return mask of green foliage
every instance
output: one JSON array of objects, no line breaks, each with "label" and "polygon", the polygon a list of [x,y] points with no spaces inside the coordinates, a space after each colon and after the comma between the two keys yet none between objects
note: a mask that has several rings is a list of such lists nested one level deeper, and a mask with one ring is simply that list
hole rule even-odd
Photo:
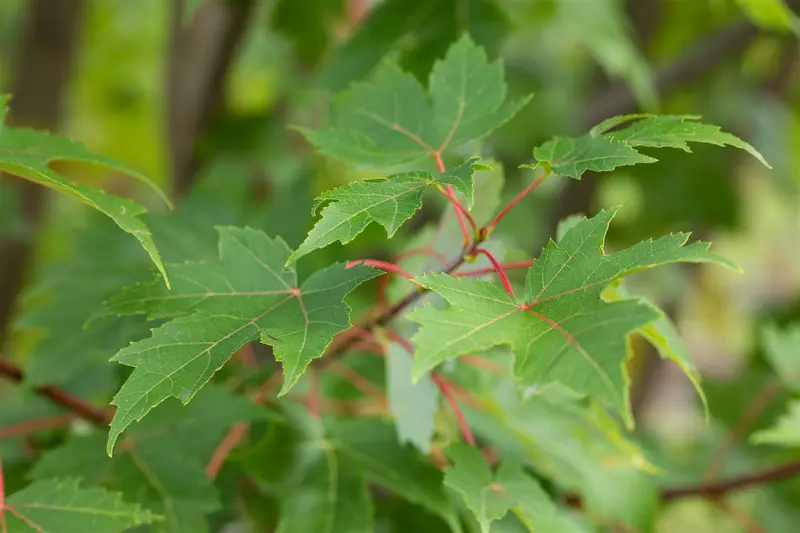
[{"label": "green foliage", "polygon": [[80,488],[78,480],[44,480],[33,483],[24,489],[9,496],[5,504],[5,515],[4,530],[15,533],[32,532],[65,533],[77,531],[91,531],[101,533],[120,533],[132,527],[152,523],[156,520],[155,516],[137,505],[123,502],[118,495],[99,488]]},{"label": "green foliage", "polygon": [[[551,169],[556,173],[578,179],[585,171],[607,172],[619,167],[654,162],[658,160],[640,152],[636,148],[675,148],[690,152],[689,142],[705,143],[721,146],[729,145],[745,150],[769,167],[763,156],[749,144],[730,134],[723,132],[716,126],[695,122],[700,118],[695,116],[680,116],[627,115],[611,118],[597,125],[586,135],[575,138],[558,137],[535,148],[533,154],[537,161],[536,165]],[[628,126],[621,129],[614,129],[629,122]]]},{"label": "green foliage", "polygon": [[457,444],[447,452],[454,465],[445,470],[444,484],[460,493],[466,504],[478,519],[482,533],[491,532],[491,523],[503,517],[509,510],[513,510],[531,531],[562,531],[566,533],[586,531],[564,513],[559,511],[535,479],[524,472],[521,466],[503,462],[493,475],[483,457],[475,448]]},{"label": "green foliage", "polygon": [[153,407],[172,396],[187,403],[242,345],[256,339],[273,347],[276,359],[284,364],[284,384],[281,392],[286,393],[298,380],[313,358],[320,357],[334,336],[349,327],[349,307],[341,301],[352,289],[378,274],[374,269],[361,266],[349,269],[340,264],[316,272],[298,287],[295,269],[285,267],[291,250],[282,242],[253,229],[220,228],[219,264],[195,263],[174,264],[167,267],[177,282],[171,291],[154,284],[135,286],[110,303],[110,309],[119,313],[147,313],[152,317],[169,317],[174,319],[154,330],[151,337],[132,344],[117,353],[112,360],[136,368],[111,402],[118,407],[111,425],[108,446],[109,456],[118,437],[128,425],[143,418]]},{"label": "green foliage", "polygon": [[698,242],[685,246],[688,234],[675,234],[652,241],[645,241],[625,250],[607,255],[602,252],[605,235],[616,210],[606,210],[573,226],[557,244],[551,241],[527,273],[524,298],[506,294],[498,285],[479,280],[460,279],[440,274],[426,275],[417,279],[418,283],[442,296],[451,305],[446,310],[422,307],[411,314],[411,319],[423,325],[413,339],[418,349],[415,358],[414,376],[418,378],[426,371],[461,354],[480,352],[500,344],[510,344],[515,354],[515,373],[519,382],[527,386],[541,386],[550,383],[560,383],[578,392],[600,398],[633,424],[627,403],[624,363],[627,357],[626,340],[628,333],[659,318],[659,310],[642,301],[628,300],[606,303],[599,298],[603,288],[613,281],[638,271],[673,262],[711,262],[735,269],[729,261],[708,250],[709,244]]},{"label": "green foliage", "polygon": [[[166,63],[162,43],[184,35],[165,36],[153,2],[100,5],[84,25],[89,43],[128,27],[148,68],[136,71],[132,58],[83,50],[81,74],[72,90],[69,130],[105,143],[110,154],[150,146],[148,160],[181,164],[176,142],[154,131],[174,131],[195,96],[204,101],[187,167],[191,186],[173,210],[146,216],[141,205],[73,181],[70,162],[96,164],[110,172],[107,190],[121,190],[113,173],[151,180],[64,137],[4,125],[0,131],[0,170],[79,198],[94,211],[56,197],[42,220],[32,220],[17,179],[0,184],[0,260],[31,251],[22,293],[3,336],[0,374],[19,384],[0,388],[0,511],[4,532],[219,533],[233,531],[352,533],[525,533],[738,531],[706,516],[743,508],[748,529],[778,531],[796,515],[797,483],[730,496],[726,493],[797,470],[796,463],[731,480],[711,478],[782,460],[800,445],[800,402],[775,400],[800,391],[796,250],[796,182],[784,178],[794,137],[776,138],[778,115],[800,128],[793,100],[753,125],[740,112],[766,106],[754,88],[777,62],[760,60],[784,44],[766,34],[748,53],[745,68],[722,68],[677,99],[668,95],[676,77],[700,75],[690,58],[656,69],[647,58],[662,59],[730,14],[726,7],[662,2],[667,29],[642,27],[638,4],[619,1],[438,0],[218,2],[214,9],[251,18],[220,18],[203,60],[216,76],[211,90],[202,82],[164,100],[153,65]],[[739,2],[761,26],[784,29],[796,24],[782,1]],[[685,112],[694,109],[745,134],[775,162],[775,171],[751,144]],[[603,109],[629,108],[582,133],[573,127]],[[184,2],[184,24],[195,24],[202,0]],[[664,379],[656,353],[687,379]],[[756,312],[763,350],[748,353]],[[627,85],[606,93],[598,72]],[[0,41],[12,29],[0,6]],[[152,20],[146,37],[132,15]],[[739,70],[751,77],[745,85],[730,82]],[[761,163],[721,149],[738,147]],[[771,102],[783,90],[768,82]],[[196,50],[177,53],[196,62]],[[113,70],[97,58],[114,57]],[[139,240],[123,237],[113,223]]]},{"label": "green foliage", "polygon": [[[158,190],[147,178],[110,157],[92,153],[79,143],[34,130],[8,127],[5,123],[8,97],[0,95],[0,170],[53,189],[78,199],[107,215],[124,231],[134,236],[141,244],[161,272],[168,288],[169,282],[161,258],[148,229],[139,217],[147,211],[138,203],[109,194],[95,188],[74,183],[52,168],[51,164],[57,161],[74,161],[102,165],[116,171],[128,174]],[[169,202],[161,192],[163,201]]]},{"label": "green foliage", "polygon": [[452,187],[463,194],[470,208],[473,202],[473,172],[475,160],[470,160],[454,171],[443,173],[438,177],[426,172],[411,172],[393,175],[383,179],[355,182],[343,187],[325,192],[318,197],[314,210],[318,210],[320,205],[328,203],[322,210],[320,219],[297,250],[293,253],[289,260],[293,261],[314,250],[328,245],[337,240],[343,244],[350,242],[373,221],[383,226],[389,238],[393,237],[400,226],[422,207],[422,193],[432,186],[439,188]]},{"label": "green foliage", "polygon": [[485,52],[466,36],[452,46],[442,60],[436,62],[430,74],[428,93],[416,79],[391,63],[384,64],[375,75],[375,83],[357,82],[336,98],[334,125],[328,128],[315,130],[301,129],[304,134],[322,153],[353,163],[387,166],[414,162],[429,156],[456,149],[466,142],[483,137],[512,118],[528,102],[529,96],[508,103],[502,65],[499,61],[489,63]]}]

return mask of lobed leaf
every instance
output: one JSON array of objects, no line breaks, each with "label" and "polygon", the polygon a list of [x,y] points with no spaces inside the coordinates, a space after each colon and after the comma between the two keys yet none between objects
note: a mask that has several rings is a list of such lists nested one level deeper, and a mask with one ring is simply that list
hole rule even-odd
[{"label": "lobed leaf", "polygon": [[422,207],[422,193],[431,186],[451,186],[463,194],[470,208],[473,202],[473,175],[477,159],[471,159],[452,172],[444,172],[437,177],[427,172],[411,172],[393,175],[386,178],[354,182],[321,194],[317,199],[314,211],[318,210],[321,204],[329,203],[322,209],[322,217],[315,225],[299,248],[289,257],[290,263],[312,251],[326,246],[336,241],[346,244],[352,240],[374,221],[383,226],[389,238],[393,237],[400,226]]},{"label": "lobed leaf", "polygon": [[348,269],[341,263],[316,272],[297,287],[295,269],[285,267],[290,251],[284,242],[251,229],[225,227],[220,229],[219,263],[188,263],[168,265],[176,284],[171,292],[154,284],[136,285],[110,302],[109,309],[118,313],[148,313],[152,316],[175,318],[152,332],[152,337],[134,343],[118,352],[112,360],[135,368],[112,402],[118,408],[110,426],[108,454],[122,431],[133,422],[140,420],[155,406],[171,396],[187,403],[239,347],[259,337],[263,343],[271,345],[277,360],[283,363],[284,379],[281,394],[285,394],[299,379],[312,359],[320,357],[335,335],[349,327],[349,308],[343,301],[344,297],[357,286],[377,275],[377,270],[361,266]]},{"label": "lobed leaf", "polygon": [[523,467],[507,462],[501,463],[496,473],[492,473],[483,456],[476,448],[462,444],[457,444],[450,447],[447,453],[453,464],[445,469],[445,484],[460,494],[467,506],[475,515],[481,527],[481,533],[488,533],[492,531],[491,524],[506,515],[509,510],[513,510],[530,531],[569,533],[585,532],[583,528],[557,507],[535,479],[524,472]]},{"label": "lobed leaf", "polygon": [[80,200],[108,216],[124,231],[131,234],[139,241],[163,276],[165,284],[169,288],[169,281],[162,261],[149,230],[139,217],[146,212],[145,208],[136,202],[109,194],[95,188],[74,183],[49,166],[56,161],[72,161],[90,163],[104,166],[115,171],[127,174],[152,187],[169,206],[166,196],[147,178],[112,158],[91,152],[79,143],[36,130],[13,128],[4,125],[6,116],[8,97],[0,95],[0,170],[61,192]]},{"label": "lobed leaf", "polygon": [[409,163],[453,149],[469,141],[481,138],[508,121],[527,103],[530,97],[506,103],[506,86],[501,62],[489,63],[484,51],[466,35],[450,47],[443,59],[436,62],[430,75],[428,94],[415,77],[402,71],[396,64],[386,63],[377,70],[374,83],[356,82],[336,99],[334,126],[316,130],[301,128],[301,132],[324,154],[353,163],[387,166]]},{"label": "lobed leaf", "polygon": [[[722,131],[717,126],[697,122],[700,117],[687,115],[665,115],[631,114],[607,119],[591,129],[588,134],[575,138],[557,137],[535,148],[533,154],[537,161],[536,166],[549,166],[555,173],[579,179],[585,171],[605,172],[623,166],[657,162],[655,158],[640,153],[638,148],[675,148],[691,152],[689,142],[705,143],[720,146],[733,146],[746,151],[767,167],[771,168],[762,155],[749,144],[735,136]],[[628,122],[629,126],[613,131],[609,131]]]},{"label": "lobed leaf", "polygon": [[133,527],[151,524],[159,518],[136,504],[123,502],[119,493],[113,493],[100,488],[80,488],[78,479],[51,479],[36,482],[9,496],[5,502],[3,530],[9,533],[71,533],[79,531],[90,531],[94,533],[121,533]]},{"label": "lobed leaf", "polygon": [[605,303],[599,296],[609,283],[635,272],[674,262],[709,262],[736,269],[731,262],[708,250],[709,243],[696,242],[687,245],[688,234],[676,234],[642,242],[630,248],[608,255],[603,252],[604,238],[617,209],[610,209],[574,225],[558,244],[551,241],[527,272],[524,296],[520,298],[509,295],[500,286],[483,281],[433,274],[416,278],[416,282],[442,296],[451,305],[445,309],[436,309],[428,305],[415,309],[409,317],[422,326],[413,339],[417,348],[414,364],[414,375],[416,379],[439,364],[462,354],[480,352],[497,345],[509,344],[515,353],[515,374],[521,385],[537,386],[560,383],[579,393],[596,397],[620,413],[631,424],[623,364],[626,358],[626,338],[629,333],[659,318],[661,312],[644,302],[632,300]]}]

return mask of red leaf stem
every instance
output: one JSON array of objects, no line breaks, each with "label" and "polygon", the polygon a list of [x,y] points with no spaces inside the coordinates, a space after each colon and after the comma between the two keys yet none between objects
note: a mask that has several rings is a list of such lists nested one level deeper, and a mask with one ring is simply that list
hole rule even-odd
[{"label": "red leaf stem", "polygon": [[506,273],[503,267],[493,254],[487,250],[479,247],[475,252],[476,255],[481,254],[488,258],[500,278],[506,292],[513,297],[515,296],[513,289]]},{"label": "red leaf stem", "polygon": [[[485,268],[466,270],[452,274],[455,277],[469,277],[482,275],[496,272],[496,268],[492,267]],[[534,262],[534,260],[522,260],[524,261],[519,261],[504,263],[501,266],[505,271],[514,269],[527,268],[531,266]]]},{"label": "red leaf stem", "polygon": [[550,174],[550,170],[547,170],[538,178],[521,192],[513,199],[506,206],[485,228],[485,233],[488,235],[494,228],[499,221],[506,216],[511,209],[516,206],[516,204],[542,183],[546,177]]}]

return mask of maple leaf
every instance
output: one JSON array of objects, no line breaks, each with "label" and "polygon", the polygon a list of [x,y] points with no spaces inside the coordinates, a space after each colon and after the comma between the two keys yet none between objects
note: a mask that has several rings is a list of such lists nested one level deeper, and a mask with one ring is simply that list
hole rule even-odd
[{"label": "maple leaf", "polygon": [[129,424],[142,418],[156,405],[172,395],[186,404],[238,348],[260,336],[261,342],[272,346],[276,359],[283,363],[284,379],[281,395],[286,393],[298,380],[312,359],[320,357],[335,335],[349,327],[349,308],[343,301],[344,297],[358,285],[378,275],[378,270],[360,266],[348,269],[342,264],[336,264],[314,273],[298,288],[294,268],[284,267],[291,251],[281,239],[272,239],[261,232],[247,228],[219,227],[219,263],[188,263],[169,265],[168,270],[176,281],[171,292],[154,283],[134,286],[109,303],[109,309],[118,313],[148,313],[153,317],[178,317],[153,331],[151,337],[134,343],[118,352],[112,359],[135,369],[112,401],[118,408],[111,423],[108,445],[109,455],[118,436]]},{"label": "maple leaf", "polygon": [[134,236],[141,244],[163,276],[165,284],[169,287],[169,281],[164,266],[149,230],[139,217],[146,212],[145,208],[136,202],[109,194],[95,188],[74,183],[50,167],[54,161],[74,161],[101,165],[133,177],[153,188],[169,206],[169,201],[151,181],[112,158],[89,151],[80,143],[39,131],[4,126],[6,116],[8,97],[0,94],[0,170],[61,192],[80,200],[108,216],[124,231]]},{"label": "maple leaf", "polygon": [[[593,127],[588,134],[575,138],[557,137],[535,148],[533,154],[537,162],[534,166],[542,166],[552,169],[555,173],[579,179],[585,171],[606,172],[622,166],[657,162],[654,158],[639,152],[636,148],[675,148],[690,152],[689,142],[705,143],[720,146],[730,145],[745,150],[767,167],[771,168],[762,155],[749,144],[735,136],[722,131],[716,126],[697,122],[701,117],[686,115],[666,115],[633,114],[613,117]],[[608,131],[629,122],[627,127],[612,131]]]},{"label": "maple leaf", "polygon": [[309,233],[305,240],[288,260],[293,261],[316,249],[324,247],[338,240],[343,244],[350,242],[372,222],[377,222],[385,228],[388,238],[392,238],[400,226],[422,207],[422,193],[431,186],[440,187],[450,185],[463,194],[470,208],[473,202],[473,169],[485,167],[474,164],[478,159],[471,159],[452,172],[445,172],[437,177],[427,172],[409,172],[382,178],[354,182],[325,192],[318,197],[313,210],[317,211],[321,205],[328,203],[322,210],[322,216]]},{"label": "maple leaf", "polygon": [[4,504],[5,516],[3,531],[10,533],[72,533],[78,531],[102,533],[121,533],[133,527],[150,524],[159,518],[137,504],[122,502],[120,493],[113,493],[100,488],[80,488],[78,479],[52,479],[38,481],[9,496]]},{"label": "maple leaf", "polygon": [[531,531],[574,533],[587,531],[563,511],[559,510],[537,481],[525,472],[521,466],[506,461],[499,465],[497,472],[493,474],[479,450],[474,447],[463,444],[456,444],[447,449],[447,454],[453,463],[445,469],[444,483],[458,493],[478,520],[482,533],[490,533],[492,523],[506,515],[512,509]]},{"label": "maple leaf", "polygon": [[440,157],[446,150],[483,137],[509,120],[529,101],[530,97],[506,103],[506,88],[501,61],[490,63],[484,51],[466,35],[450,47],[444,59],[435,63],[429,78],[429,95],[414,76],[404,72],[395,64],[385,63],[377,70],[374,83],[357,82],[336,98],[334,126],[316,130],[301,128],[301,132],[323,153],[353,163],[387,166],[413,162],[428,156]]},{"label": "maple leaf", "polygon": [[642,242],[630,248],[608,255],[603,252],[603,244],[609,224],[617,210],[612,208],[575,224],[557,245],[552,240],[527,272],[524,298],[518,298],[508,294],[498,285],[482,281],[435,274],[418,277],[416,282],[442,296],[451,306],[445,309],[436,309],[429,305],[415,309],[409,318],[422,326],[412,340],[417,347],[414,363],[414,377],[418,378],[438,364],[462,354],[480,352],[500,344],[510,344],[515,354],[515,374],[520,383],[531,386],[559,382],[577,392],[594,396],[613,408],[633,424],[627,403],[626,380],[623,371],[628,333],[657,319],[662,313],[639,299],[605,303],[600,297],[603,288],[613,281],[635,272],[672,262],[712,262],[734,269],[736,265],[708,250],[709,243],[697,242],[687,245],[688,234],[682,233]]}]

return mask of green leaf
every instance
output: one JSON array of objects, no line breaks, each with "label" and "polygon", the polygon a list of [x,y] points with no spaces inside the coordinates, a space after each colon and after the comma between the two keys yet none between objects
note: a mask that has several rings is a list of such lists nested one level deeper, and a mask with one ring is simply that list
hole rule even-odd
[{"label": "green leaf", "polygon": [[374,83],[355,83],[336,99],[334,126],[317,130],[301,129],[302,133],[324,154],[354,163],[387,166],[409,163],[456,148],[468,141],[479,139],[510,120],[530,97],[506,103],[506,89],[501,62],[489,63],[484,51],[465,35],[449,49],[444,59],[435,64],[430,76],[428,95],[417,79],[388,62],[376,72]]},{"label": "green leaf", "polygon": [[751,436],[750,441],[754,444],[768,444],[789,447],[800,447],[800,401],[794,401],[789,403],[786,413],[778,420],[777,424],[770,428],[756,432]]},{"label": "green leaf", "polygon": [[170,283],[149,229],[138,217],[146,212],[145,208],[136,202],[109,194],[95,188],[74,183],[50,167],[51,163],[58,161],[73,161],[101,165],[117,172],[128,174],[153,188],[169,206],[169,201],[151,181],[112,158],[90,152],[80,143],[39,131],[3,126],[6,116],[8,97],[0,94],[0,170],[61,192],[80,200],[108,216],[124,231],[131,234],[139,241],[161,273],[168,288]]},{"label": "green leaf", "polygon": [[439,404],[439,397],[438,390],[428,375],[416,383],[412,382],[412,360],[404,348],[395,343],[389,343],[386,352],[387,393],[390,411],[393,415],[398,436],[401,443],[410,442],[423,453],[428,453],[430,449],[430,442],[434,432],[434,420]]},{"label": "green leaf", "polygon": [[206,531],[206,514],[219,509],[219,501],[212,483],[205,472],[205,466],[229,428],[238,422],[263,421],[271,418],[270,412],[252,403],[249,398],[235,395],[226,388],[212,385],[203,389],[187,407],[173,400],[161,404],[145,419],[130,430],[123,449],[110,459],[105,453],[106,434],[98,432],[86,436],[74,435],[61,446],[46,451],[34,466],[31,475],[35,480],[52,477],[81,476],[93,482],[121,489],[127,498],[138,502],[155,512],[164,515],[165,521],[159,524],[160,530],[176,533]]},{"label": "green leaf", "polygon": [[284,267],[291,250],[279,239],[272,239],[254,229],[220,228],[220,261],[216,263],[189,263],[169,265],[169,269],[176,281],[173,291],[167,291],[155,284],[134,286],[109,303],[109,309],[121,313],[146,312],[155,317],[179,317],[154,330],[151,337],[135,343],[117,353],[112,360],[135,368],[112,402],[117,408],[109,434],[108,449],[109,455],[119,435],[132,422],[140,420],[156,405],[171,396],[187,403],[239,347],[260,337],[262,343],[272,345],[276,359],[284,365],[284,380],[281,394],[286,393],[299,379],[312,359],[321,357],[334,335],[349,327],[349,308],[343,301],[344,297],[358,285],[376,276],[377,270],[360,266],[348,269],[341,263],[316,272],[298,288],[294,268]]},{"label": "green leaf", "polygon": [[7,497],[4,516],[9,533],[71,533],[82,531],[96,533],[121,533],[133,527],[153,523],[158,518],[137,504],[131,504],[123,502],[119,493],[113,493],[100,488],[80,488],[78,479],[56,480],[39,481]]},{"label": "green leaf", "polygon": [[299,420],[294,420],[293,429],[300,434],[292,443],[289,474],[287,486],[281,490],[280,518],[276,529],[277,533],[291,533],[304,531],[326,533],[370,533],[374,530],[372,504],[365,480],[359,472],[344,467],[335,446],[325,438],[325,427],[317,420],[313,420],[307,415]]},{"label": "green leaf", "polygon": [[422,326],[413,339],[417,349],[414,361],[414,377],[418,378],[439,364],[462,354],[480,352],[501,344],[510,344],[515,354],[515,374],[521,385],[534,386],[561,383],[579,393],[592,395],[615,409],[631,424],[623,365],[626,358],[626,337],[631,332],[660,317],[658,310],[641,301],[603,302],[600,297],[603,288],[616,279],[663,264],[677,262],[709,262],[732,268],[732,263],[708,250],[709,243],[697,242],[687,245],[688,234],[677,234],[642,242],[630,248],[608,255],[603,252],[604,238],[616,209],[605,211],[572,227],[558,244],[551,241],[528,271],[524,298],[512,297],[496,284],[438,274],[416,277],[417,283],[441,295],[451,306],[445,310],[426,306],[414,310],[409,317]]},{"label": "green leaf", "polygon": [[450,447],[447,452],[454,465],[445,468],[445,484],[460,494],[468,507],[475,515],[479,522],[482,533],[490,533],[492,522],[502,518],[511,508],[531,531],[555,532],[566,533],[584,531],[578,524],[570,519],[567,514],[559,510],[535,479],[524,472],[521,466],[505,462],[500,465],[496,473],[492,473],[484,458],[477,448],[463,444],[458,444]]},{"label": "green leaf", "polygon": [[[704,408],[704,413],[708,420],[709,414],[708,402],[701,384],[702,377],[690,355],[687,347],[680,336],[674,323],[667,315],[662,313],[660,317],[648,324],[641,327],[637,330],[658,352],[663,359],[672,361],[678,365],[691,382],[700,398]],[[630,294],[620,279],[619,281],[608,286],[602,296],[609,301],[619,301],[631,299],[636,299],[636,297]],[[637,298],[642,301],[655,308],[655,304],[644,298]]]},{"label": "green leaf", "polygon": [[408,501],[419,504],[445,520],[449,524],[452,531],[459,532],[458,521],[451,503],[443,490],[441,472],[431,464],[427,462],[413,449],[399,444],[397,436],[391,426],[382,421],[367,419],[353,419],[355,420],[332,421],[328,426],[328,439],[343,459],[342,469],[357,469],[368,479],[376,483],[383,485]]},{"label": "green leaf", "polygon": [[321,204],[329,203],[322,209],[321,217],[302,244],[289,259],[290,263],[312,251],[326,246],[336,241],[346,244],[352,240],[374,221],[383,226],[389,238],[393,237],[400,226],[422,207],[422,193],[431,186],[440,187],[450,185],[464,195],[470,208],[473,202],[473,175],[476,159],[471,159],[452,172],[443,173],[437,177],[427,172],[409,172],[376,179],[355,182],[326,192],[318,196],[314,211],[318,210]]},{"label": "green leaf", "polygon": [[776,324],[770,323],[763,327],[761,333],[765,356],[785,386],[795,392],[800,392],[800,323],[794,323],[780,330]]},{"label": "green leaf", "polygon": [[798,33],[800,30],[800,22],[790,7],[786,4],[784,0],[736,0],[740,7],[750,19],[763,28],[777,30],[789,30]]},{"label": "green leaf", "polygon": [[[585,171],[605,172],[623,166],[657,162],[655,158],[640,153],[637,148],[645,147],[656,148],[669,147],[691,152],[688,142],[696,142],[722,146],[729,145],[747,151],[767,167],[771,168],[762,155],[749,144],[730,134],[721,131],[719,127],[697,122],[700,117],[685,115],[662,115],[634,114],[611,118],[594,127],[588,134],[575,138],[557,137],[535,148],[534,156],[537,160],[536,166],[550,167],[555,173],[579,179]],[[607,131],[630,121],[627,127],[613,131]]]}]

